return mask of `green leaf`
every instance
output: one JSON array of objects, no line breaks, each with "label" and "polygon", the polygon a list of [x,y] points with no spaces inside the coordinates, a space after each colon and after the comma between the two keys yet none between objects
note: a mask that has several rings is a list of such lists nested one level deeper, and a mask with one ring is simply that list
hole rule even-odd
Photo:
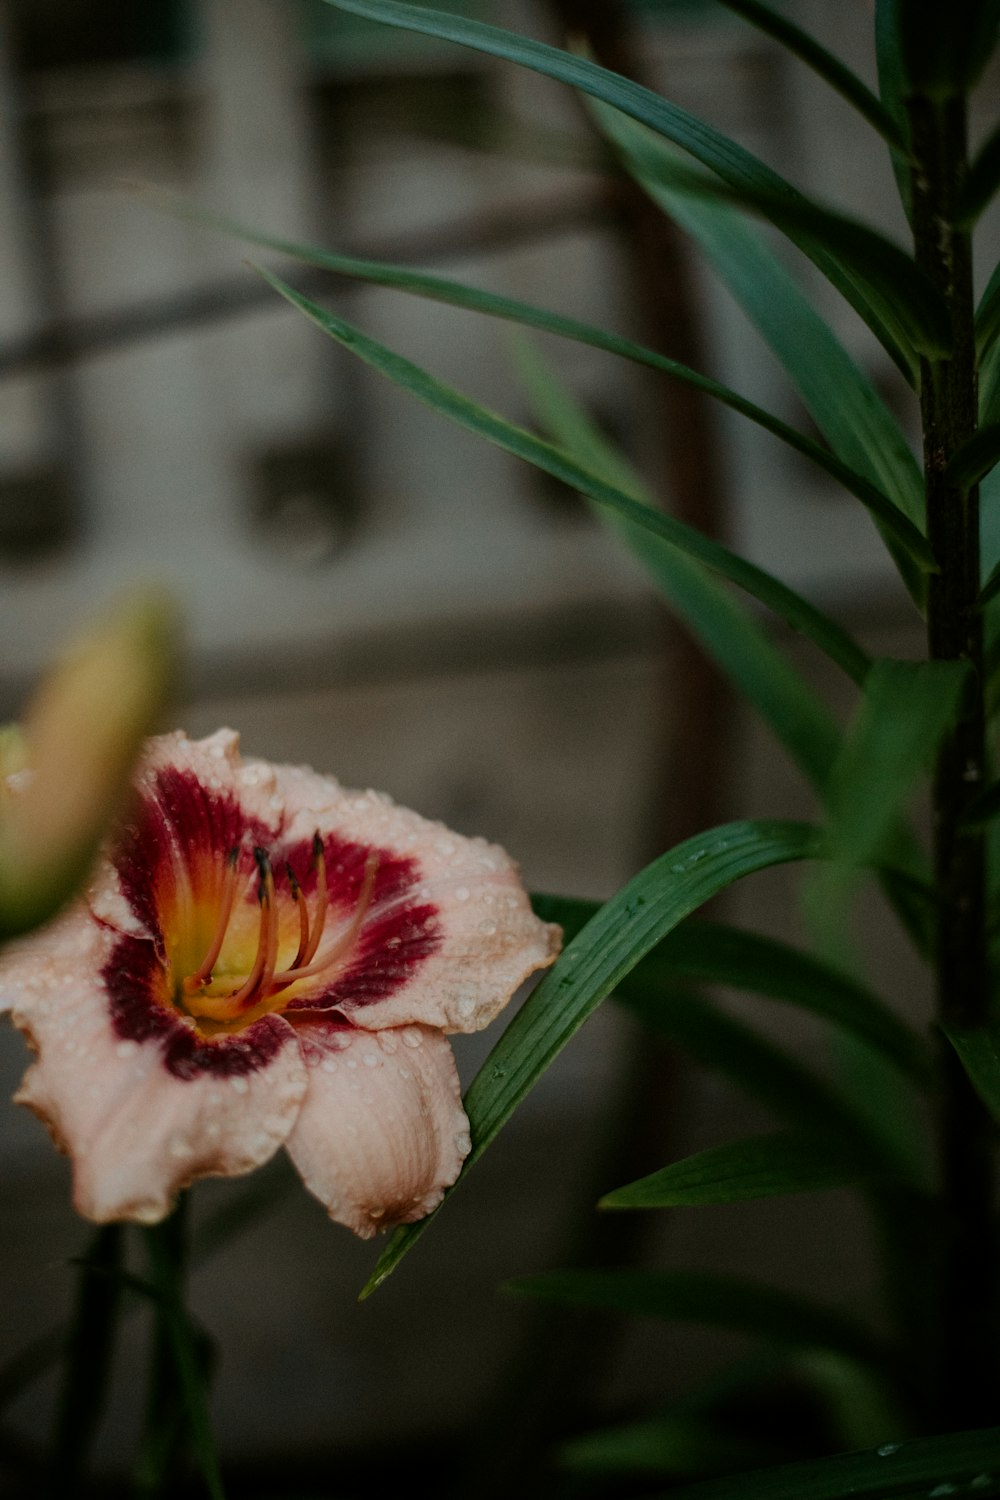
[{"label": "green leaf", "polygon": [[[605,904],[573,939],[507,1027],[470,1086],[464,1100],[474,1144],[459,1183],[491,1143],[512,1113],[596,1007],[671,929],[711,897],[743,877],[773,865],[813,857],[819,852],[813,831],[804,825],[784,823],[735,823],[695,836],[658,858]],[[424,1220],[396,1231],[361,1295],[367,1296],[387,1277],[441,1209]]]},{"label": "green leaf", "polygon": [[881,102],[896,123],[905,143],[902,150],[890,149],[892,165],[901,200],[908,219],[911,217],[911,189],[909,148],[910,126],[904,103],[905,87],[896,32],[895,0],[875,0],[875,36],[877,69]]},{"label": "green leaf", "polygon": [[976,1091],[995,1119],[1000,1121],[1000,1026],[989,1025],[984,1027],[972,1028],[945,1027],[945,1033],[958,1055]]},{"label": "green leaf", "polygon": [[845,1312],[799,1295],[736,1276],[691,1270],[657,1271],[620,1269],[612,1270],[566,1270],[541,1273],[507,1282],[504,1290],[563,1306],[586,1306],[670,1321],[729,1329],[772,1344],[796,1347],[831,1349],[868,1363],[880,1364],[886,1361],[886,1351],[863,1324]]},{"label": "green leaf", "polygon": [[375,285],[387,287],[529,327],[609,352],[692,386],[756,423],[837,480],[880,520],[921,569],[936,572],[937,565],[925,537],[877,485],[842,461],[837,455],[757,405],[715,381],[636,342],[576,320],[496,293],[468,287],[455,281],[400,266],[353,257],[267,235],[232,220],[194,210],[172,198],[152,194],[153,201],[170,212],[308,264]]},{"label": "green leaf", "polygon": [[[795,1126],[854,1141],[874,1153],[884,1152],[884,1139],[870,1128],[865,1116],[853,1108],[849,1098],[816,1072],[742,1022],[702,997],[656,981],[653,971],[638,969],[619,988],[618,999],[652,1029],[690,1052],[703,1067],[720,1074],[741,1090]],[[891,1151],[886,1160],[894,1172],[909,1170],[906,1158]]]},{"label": "green leaf", "polygon": [[979,1500],[998,1494],[997,1461],[1000,1450],[1000,1427],[901,1442],[885,1442],[873,1451],[845,1454],[709,1481],[671,1491],[671,1500],[845,1500],[888,1500],[888,1496],[908,1500]]},{"label": "green leaf", "polygon": [[[772,200],[771,216],[809,201],[776,173],[712,127],[645,88],[587,60],[524,37],[449,14],[387,0],[325,0],[337,8],[397,27],[449,40],[552,77],[613,106],[671,140],[738,191],[763,193]],[[842,216],[813,206],[812,228],[808,233],[774,220],[844,294],[910,376],[914,368],[908,345],[931,352],[949,348],[950,332],[942,303],[913,262],[896,249],[907,270],[897,263],[898,281],[883,277],[882,252],[876,257],[870,237],[881,238],[859,226],[854,227],[864,238],[865,254],[859,261],[856,249],[850,263],[827,248],[827,238],[834,244],[844,235]]]},{"label": "green leaf", "polygon": [[[910,1029],[875,993],[822,960],[776,940],[697,917],[680,925],[662,941],[641,972],[655,967],[657,973],[731,987],[790,1004],[828,1020],[874,1046],[910,1076],[923,1081],[930,1075],[930,1055],[923,1038]],[[549,914],[546,920],[563,921],[559,914]],[[547,912],[559,912],[550,902]]]},{"label": "green leaf", "polygon": [[600,1208],[624,1210],[719,1204],[832,1188],[858,1182],[877,1174],[877,1165],[859,1149],[856,1141],[846,1142],[838,1136],[801,1130],[785,1130],[703,1150],[609,1193],[599,1201]]},{"label": "green leaf", "polygon": [[[822,269],[822,259],[828,250],[836,254],[847,281],[834,280],[838,288],[867,319],[912,385],[912,366],[904,352],[911,347],[933,359],[950,353],[954,341],[944,304],[924,271],[901,247],[860,222],[835,213],[809,199],[789,196],[770,187],[732,187],[685,163],[655,135],[633,122],[632,128],[644,131],[652,145],[646,161],[646,171],[653,180],[663,173],[669,186],[690,195],[724,202],[767,219]],[[866,316],[866,301],[872,305]]]},{"label": "green leaf", "polygon": [[1000,0],[951,0],[947,5],[938,0],[907,0],[896,7],[895,16],[902,69],[910,93],[940,99],[961,95],[975,83],[994,50],[1000,9]]},{"label": "green leaf", "polygon": [[970,672],[966,663],[942,661],[910,661],[882,659],[875,662],[865,680],[863,701],[849,730],[826,794],[832,854],[857,866],[873,864],[921,772],[930,764],[939,742],[954,717]]},{"label": "green leaf", "polygon": [[957,449],[945,469],[945,479],[960,489],[971,489],[994,467],[1000,458],[1000,422],[995,422],[980,428],[976,434]]},{"label": "green leaf", "polygon": [[808,66],[844,98],[866,119],[888,144],[902,151],[907,149],[906,140],[896,120],[873,93],[844,63],[783,15],[757,0],[720,0],[724,5],[776,40]]},{"label": "green leaf", "polygon": [[[992,821],[1000,812],[1000,781],[995,781],[970,803],[962,820],[962,827],[966,829],[983,827]],[[1000,581],[1000,570],[998,570],[998,581]]]},{"label": "green leaf", "polygon": [[[998,262],[982,295],[976,314],[976,332],[978,352],[983,363],[980,372],[981,381],[993,381],[997,361],[1000,357],[1000,351],[994,348],[1000,329],[1000,262]],[[986,420],[987,413],[983,411],[983,419]],[[987,364],[987,355],[992,356]]]},{"label": "green leaf", "polygon": [[[623,518],[613,515],[610,523],[651,574],[658,586],[707,650],[749,700],[814,786],[822,790],[839,748],[839,731],[827,709],[750,615],[699,564]],[[642,503],[648,499],[636,474],[597,429],[560,380],[525,343],[520,343],[517,350],[521,379],[538,418],[568,454],[591,473]]]},{"label": "green leaf", "polygon": [[298,293],[268,271],[259,273],[294,305],[300,308],[326,333],[432,409],[514,455],[553,475],[606,507],[654,533],[753,595],[838,660],[845,670],[859,671],[867,660],[846,633],[810,604],[771,576],[675,519],[644,505],[590,473],[563,452],[476,403]]},{"label": "green leaf", "polygon": [[859,873],[875,865],[878,856],[891,844],[900,849],[900,817],[918,779],[953,719],[970,671],[965,663],[938,661],[895,661],[886,659],[875,662],[866,679],[862,703],[846,737],[826,789],[827,824],[830,841],[830,861],[810,883],[807,895],[817,930],[839,943]]},{"label": "green leaf", "polygon": [[694,1475],[724,1473],[762,1466],[787,1455],[787,1445],[773,1436],[730,1431],[709,1416],[686,1412],[665,1414],[658,1418],[589,1431],[561,1445],[557,1453],[560,1468],[603,1473],[650,1473],[689,1479]]},{"label": "green leaf", "polygon": [[854,470],[870,479],[916,525],[923,526],[924,496],[922,472],[899,427],[878,394],[755,227],[729,205],[694,196],[669,182],[675,159],[668,149],[619,113],[599,109],[601,125],[622,152],[635,176],[664,211],[694,238],[730,292],[791,377],[807,410],[835,453]]},{"label": "green leaf", "polygon": [[1000,186],[1000,125],[998,125],[982,145],[971,165],[960,197],[959,222],[968,228],[988,205]]}]

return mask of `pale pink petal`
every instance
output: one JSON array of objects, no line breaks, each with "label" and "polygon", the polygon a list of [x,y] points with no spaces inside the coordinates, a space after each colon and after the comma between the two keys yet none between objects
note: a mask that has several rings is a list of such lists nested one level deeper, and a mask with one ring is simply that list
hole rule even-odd
[{"label": "pale pink petal", "polygon": [[[516,865],[501,848],[478,838],[466,838],[397,805],[378,792],[347,792],[337,782],[302,768],[278,767],[278,783],[287,809],[286,842],[307,841],[316,829],[412,861],[416,875],[409,890],[383,901],[376,897],[366,915],[357,946],[361,959],[328,994],[327,1000],[358,1024],[372,1030],[415,1022],[453,1032],[476,1031],[490,1022],[532,972],[549,965],[558,953],[561,930],[534,917]],[[418,962],[397,963],[388,943],[410,941],[393,930],[393,910],[409,903],[420,910],[428,938]],[[382,952],[376,935],[380,930],[393,934]],[[372,976],[391,975],[392,984],[371,983]],[[340,914],[341,927],[347,924],[349,914]],[[332,939],[338,931],[330,921]]]},{"label": "pale pink petal", "polygon": [[440,1033],[418,1026],[372,1033],[354,1030],[328,1031],[319,1023],[298,1028],[309,1073],[308,1092],[286,1147],[307,1188],[326,1205],[331,1217],[365,1239],[395,1224],[414,1222],[431,1212],[458,1174],[470,1147],[467,1119],[461,1105],[459,1082],[450,1045]]},{"label": "pale pink petal", "polygon": [[[45,1121],[57,1143],[73,1160],[74,1203],[79,1213],[99,1223],[125,1218],[151,1224],[166,1216],[179,1189],[208,1175],[239,1176],[268,1160],[289,1135],[306,1091],[307,1076],[292,1028],[278,1016],[257,1023],[264,1052],[248,1051],[246,1069],[226,1076],[196,1069],[182,1077],[167,1070],[163,1038],[122,1039],[113,1024],[101,972],[121,937],[95,922],[86,908],[78,904],[44,931],[6,948],[0,958],[0,1008],[8,1010],[39,1055],[15,1096]],[[247,1030],[247,1047],[254,1048],[252,1029]]]},{"label": "pale pink petal", "polygon": [[[158,808],[170,828],[178,857],[187,865],[208,851],[219,864],[227,854],[233,826],[244,822],[253,828],[256,841],[268,844],[279,835],[284,819],[274,775],[261,763],[246,768],[239,751],[240,737],[234,730],[222,729],[203,739],[192,741],[182,730],[147,740],[133,779],[137,813],[145,805]],[[113,859],[123,853],[123,841],[116,835],[98,863],[86,898],[96,917],[123,932],[148,931],[157,924],[136,914],[134,893],[131,901]],[[188,792],[183,797],[170,797],[170,784],[179,782]],[[156,868],[147,871],[155,879]]]}]

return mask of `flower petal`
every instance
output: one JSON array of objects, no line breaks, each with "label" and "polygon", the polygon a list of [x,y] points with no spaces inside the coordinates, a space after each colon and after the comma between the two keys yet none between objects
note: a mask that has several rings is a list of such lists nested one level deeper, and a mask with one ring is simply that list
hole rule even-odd
[{"label": "flower petal", "polygon": [[96,1223],[124,1219],[153,1224],[169,1213],[175,1194],[190,1182],[207,1175],[239,1176],[268,1160],[289,1135],[306,1091],[307,1076],[293,1031],[280,1017],[268,1016],[241,1034],[237,1044],[244,1049],[239,1067],[211,1068],[203,1063],[223,1060],[223,1048],[238,1045],[231,1039],[211,1054],[180,1019],[162,1011],[162,1025],[128,1037],[113,1015],[102,973],[122,942],[149,950],[150,943],[126,938],[94,921],[88,910],[79,904],[41,933],[5,948],[0,965],[0,1009],[7,1009],[39,1055],[15,1096],[46,1123],[58,1145],[74,1159],[74,1207]]},{"label": "flower petal", "polygon": [[449,1042],[436,1031],[417,1026],[371,1033],[318,1022],[298,1026],[309,1075],[308,1092],[286,1147],[307,1188],[325,1204],[332,1218],[365,1239],[392,1225],[416,1221],[431,1211],[457,1176],[470,1147],[468,1123],[461,1105],[459,1082]]},{"label": "flower petal", "polygon": [[202,740],[193,741],[180,731],[149,740],[135,777],[135,798],[131,816],[124,822],[100,866],[88,898],[95,916],[122,931],[135,931],[136,923],[156,940],[162,955],[164,918],[172,908],[175,916],[193,894],[214,893],[229,850],[235,846],[269,845],[279,836],[282,825],[282,807],[258,773],[245,777],[237,733],[225,728]]},{"label": "flower petal", "polygon": [[335,781],[302,768],[278,767],[278,784],[285,803],[287,843],[305,843],[314,831],[377,852],[393,869],[393,880],[376,889],[349,961],[334,978],[291,1002],[288,1013],[307,1007],[336,1008],[357,1024],[372,1030],[416,1023],[462,1032],[477,1030],[491,1022],[527,976],[554,961],[561,939],[561,930],[534,917],[515,862],[498,846],[459,835],[373,792],[348,792]]}]

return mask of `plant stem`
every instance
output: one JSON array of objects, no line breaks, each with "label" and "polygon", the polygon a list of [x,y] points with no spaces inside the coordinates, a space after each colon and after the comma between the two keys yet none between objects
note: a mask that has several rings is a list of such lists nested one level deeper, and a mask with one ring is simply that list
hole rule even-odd
[{"label": "plant stem", "polygon": [[[941,571],[931,577],[928,602],[929,651],[933,659],[969,661],[973,674],[952,733],[942,745],[934,775],[934,859],[940,907],[937,955],[937,1015],[943,1028],[983,1026],[988,1014],[989,969],[986,933],[986,870],[983,832],[962,827],[965,810],[983,783],[985,768],[982,617],[976,606],[979,589],[979,488],[964,491],[949,483],[944,472],[951,455],[977,430],[977,393],[971,241],[968,233],[954,228],[955,208],[967,168],[965,99],[959,95],[938,100],[918,95],[907,102],[914,164],[911,171],[912,213],[916,258],[945,299],[951,315],[955,346],[948,359],[921,362],[921,390],[928,535]],[[997,1420],[996,1314],[993,1187],[994,1134],[991,1122],[950,1046],[942,1040],[940,1144],[944,1205],[939,1342],[934,1363],[939,1376],[933,1416],[938,1427],[984,1426]]]},{"label": "plant stem", "polygon": [[207,1338],[191,1320],[184,1303],[184,1275],[186,1256],[185,1214],[186,1200],[182,1197],[172,1216],[162,1223],[144,1230],[152,1280],[159,1301],[154,1343],[150,1411],[137,1481],[139,1493],[156,1494],[162,1490],[179,1447],[192,1448],[211,1500],[225,1500],[208,1407],[209,1348]]},{"label": "plant stem", "polygon": [[104,1409],[110,1378],[122,1287],[120,1276],[123,1263],[123,1239],[121,1225],[111,1224],[97,1230],[79,1266],[79,1279],[74,1314],[66,1336],[64,1374],[58,1400],[55,1434],[46,1493],[56,1500],[84,1493],[86,1464]]}]

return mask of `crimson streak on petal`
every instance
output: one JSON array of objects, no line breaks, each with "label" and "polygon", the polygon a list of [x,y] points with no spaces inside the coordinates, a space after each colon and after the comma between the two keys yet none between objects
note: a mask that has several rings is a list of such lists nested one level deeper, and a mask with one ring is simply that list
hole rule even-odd
[{"label": "crimson streak on petal", "polygon": [[205,1040],[157,995],[165,992],[166,977],[151,941],[130,936],[121,936],[101,974],[109,998],[111,1019],[116,1034],[121,1040],[142,1043],[158,1043],[163,1046],[165,1067],[176,1079],[190,1080],[205,1074],[227,1077],[242,1076],[267,1066],[289,1039],[288,1026],[277,1017],[266,1016],[236,1034]]}]

